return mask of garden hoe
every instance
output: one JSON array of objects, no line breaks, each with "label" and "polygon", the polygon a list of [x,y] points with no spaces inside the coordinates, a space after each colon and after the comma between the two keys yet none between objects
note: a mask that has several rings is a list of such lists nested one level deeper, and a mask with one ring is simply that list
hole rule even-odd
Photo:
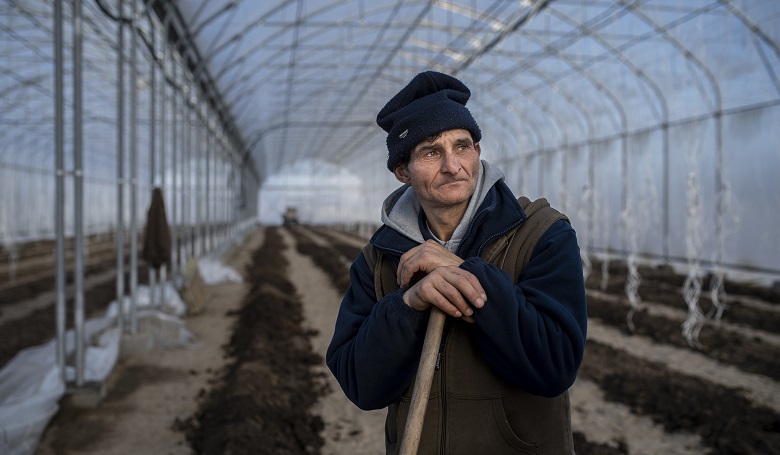
[{"label": "garden hoe", "polygon": [[400,453],[402,455],[416,455],[420,440],[426,408],[428,402],[437,356],[441,341],[446,316],[438,307],[432,306],[416,377],[415,384],[412,394],[410,409],[402,439]]}]

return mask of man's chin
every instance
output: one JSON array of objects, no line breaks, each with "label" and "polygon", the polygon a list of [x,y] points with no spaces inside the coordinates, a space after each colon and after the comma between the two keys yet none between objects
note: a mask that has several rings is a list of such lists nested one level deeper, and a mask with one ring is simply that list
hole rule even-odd
[{"label": "man's chin", "polygon": [[449,192],[440,196],[438,200],[440,206],[458,206],[468,202],[470,196],[464,192],[464,194],[452,194],[452,192]]}]

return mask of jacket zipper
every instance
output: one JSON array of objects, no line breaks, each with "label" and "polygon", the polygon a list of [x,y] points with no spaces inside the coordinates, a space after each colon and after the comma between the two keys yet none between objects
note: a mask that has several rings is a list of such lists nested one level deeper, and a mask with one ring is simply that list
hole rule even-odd
[{"label": "jacket zipper", "polygon": [[447,427],[447,408],[445,384],[446,384],[445,369],[441,368],[444,360],[444,354],[449,333],[451,331],[450,320],[448,316],[445,320],[445,324],[443,330],[443,334],[438,353],[435,369],[440,371],[440,385],[441,419],[442,434],[440,444],[440,454],[445,455],[446,453]]}]

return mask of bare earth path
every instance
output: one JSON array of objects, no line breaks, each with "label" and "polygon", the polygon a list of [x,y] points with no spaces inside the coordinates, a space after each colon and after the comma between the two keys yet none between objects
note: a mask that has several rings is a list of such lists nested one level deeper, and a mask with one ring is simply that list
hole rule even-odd
[{"label": "bare earth path", "polygon": [[[324,455],[351,454],[384,454],[384,425],[385,411],[362,411],[349,401],[343,393],[327,367],[323,364],[317,368],[325,372],[331,392],[321,399],[313,412],[322,416],[325,423],[323,434],[325,445],[322,449]],[[306,324],[319,333],[311,339],[314,350],[324,358],[326,350],[332,336],[341,297],[336,291],[323,271],[308,257],[298,254],[293,244],[294,240],[287,232],[282,231],[288,247],[285,251],[285,256],[290,262],[290,280],[295,286],[301,296]]]},{"label": "bare earth path", "polygon": [[[155,349],[140,355],[122,358],[108,378],[106,399],[95,409],[84,409],[63,408],[50,423],[38,448],[36,455],[114,455],[137,454],[183,455],[193,453],[182,434],[173,428],[174,422],[188,418],[198,409],[198,396],[210,387],[210,382],[225,363],[224,353],[222,347],[230,337],[233,319],[227,313],[237,308],[246,292],[246,283],[227,282],[208,287],[208,299],[203,313],[185,319],[186,326],[202,344],[198,349]],[[258,229],[248,234],[244,242],[227,253],[223,258],[224,263],[242,274],[251,253],[262,244],[264,230]]]}]

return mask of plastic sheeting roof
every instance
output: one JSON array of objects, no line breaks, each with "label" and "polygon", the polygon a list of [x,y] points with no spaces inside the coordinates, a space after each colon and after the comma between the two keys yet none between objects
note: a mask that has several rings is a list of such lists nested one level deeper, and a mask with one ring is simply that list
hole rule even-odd
[{"label": "plastic sheeting roof", "polygon": [[[303,222],[356,224],[369,230],[385,197],[399,185],[385,167],[385,133],[373,122],[380,107],[418,72],[432,69],[456,74],[473,90],[469,105],[482,131],[482,157],[501,168],[508,186],[517,194],[547,198],[576,224],[583,251],[728,265],[777,274],[780,245],[776,231],[780,202],[778,137],[780,115],[780,0],[465,0],[453,1],[199,0],[0,0],[0,137],[4,146],[0,151],[0,244],[54,234],[61,208],[73,213],[83,201],[85,232],[109,232],[129,215],[144,216],[138,195],[159,185],[165,191],[175,225],[209,224],[250,219],[276,223],[287,206],[297,206]],[[63,189],[64,202],[50,198],[55,186]],[[63,229],[78,231],[76,217]]]},{"label": "plastic sheeting roof", "polygon": [[494,153],[509,160],[519,153],[540,152],[607,137],[631,134],[698,117],[704,117],[780,100],[780,2],[773,0],[571,0],[357,1],[293,0],[265,1],[182,0],[174,2],[217,88],[228,106],[261,178],[301,160],[320,159],[358,172],[370,162],[382,162],[385,135],[374,121],[377,112],[392,95],[417,73],[429,69],[455,74],[470,86],[473,94],[469,105]]}]

